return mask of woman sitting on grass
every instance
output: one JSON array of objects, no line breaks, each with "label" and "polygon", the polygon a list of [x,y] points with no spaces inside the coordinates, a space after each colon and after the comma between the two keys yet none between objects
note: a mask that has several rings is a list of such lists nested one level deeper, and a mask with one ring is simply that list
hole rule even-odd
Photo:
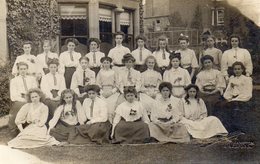
[{"label": "woman sitting on grass", "polygon": [[34,88],[29,90],[27,95],[28,101],[19,111],[16,117],[15,122],[20,131],[20,132],[17,137],[7,143],[9,147],[18,148],[32,148],[44,146],[49,145],[56,145],[60,143],[54,139],[54,138],[47,134],[47,128],[45,124],[47,120],[48,116],[48,107],[42,103],[44,96],[41,90],[37,88]]},{"label": "woman sitting on grass", "polygon": [[114,143],[124,143],[128,144],[135,143],[144,143],[150,137],[149,135],[149,131],[148,124],[150,121],[146,112],[143,108],[142,104],[138,101],[136,101],[137,92],[134,86],[126,86],[128,87],[124,87],[124,94],[126,101],[119,105],[117,108],[115,112],[116,113],[113,121],[113,125],[111,137],[112,138]]},{"label": "woman sitting on grass", "polygon": [[75,135],[75,125],[84,124],[83,119],[84,121],[84,113],[82,109],[81,103],[77,100],[77,96],[75,92],[71,89],[67,89],[61,92],[60,106],[56,109],[56,110],[52,119],[50,120],[49,125],[48,133],[56,138],[58,141],[67,142],[71,143],[72,140]]},{"label": "woman sitting on grass", "polygon": [[184,124],[186,127],[189,133],[193,138],[204,139],[212,137],[218,135],[227,135],[227,131],[222,124],[220,120],[216,117],[207,115],[207,111],[206,106],[204,102],[201,98],[198,97],[199,87],[193,84],[189,84],[185,89],[185,90],[187,94],[182,100],[183,106],[183,116],[184,116],[180,122]]}]

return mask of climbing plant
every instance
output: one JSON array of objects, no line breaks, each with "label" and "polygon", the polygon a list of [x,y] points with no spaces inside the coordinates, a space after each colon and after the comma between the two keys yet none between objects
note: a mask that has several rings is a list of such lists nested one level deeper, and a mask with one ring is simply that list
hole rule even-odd
[{"label": "climbing plant", "polygon": [[33,42],[32,54],[36,54],[40,52],[41,48],[40,44],[43,39],[50,39],[55,40],[59,32],[59,21],[58,8],[56,0],[6,0],[8,9],[7,16],[7,32],[8,42],[10,53],[10,58],[13,62],[17,56],[23,53],[22,46],[23,42],[28,40]]}]

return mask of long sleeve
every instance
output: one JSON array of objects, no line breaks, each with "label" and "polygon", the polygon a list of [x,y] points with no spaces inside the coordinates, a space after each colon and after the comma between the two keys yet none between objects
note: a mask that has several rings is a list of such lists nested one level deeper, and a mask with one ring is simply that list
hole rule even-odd
[{"label": "long sleeve", "polygon": [[99,109],[95,109],[99,111],[98,112],[99,116],[92,119],[91,121],[92,123],[101,122],[106,122],[108,119],[108,111],[106,102],[102,101],[104,100],[100,100],[96,103],[99,103],[98,106]]},{"label": "long sleeve", "polygon": [[136,77],[135,76],[136,80],[136,84],[134,85],[137,87],[135,87],[138,93],[141,89],[142,84],[141,79],[141,74],[139,72],[135,75]]},{"label": "long sleeve", "polygon": [[123,110],[120,105],[119,105],[116,110],[115,112],[115,116],[113,120],[113,125],[114,127],[119,123],[121,119],[121,115],[119,113],[120,110]]},{"label": "long sleeve", "polygon": [[70,90],[71,89],[73,90],[77,93],[75,94],[79,94],[78,84],[79,84],[77,76],[77,72],[76,70],[73,74],[71,82]]},{"label": "long sleeve", "polygon": [[226,87],[226,83],[224,78],[222,74],[221,73],[220,71],[217,75],[217,82],[216,87],[218,90],[222,90],[223,91]]},{"label": "long sleeve", "polygon": [[201,73],[200,72],[197,76],[195,84],[197,85],[200,91],[204,90],[203,89],[202,81],[200,77]]},{"label": "long sleeve", "polygon": [[58,91],[59,96],[60,96],[62,91],[66,89],[66,85],[64,76],[61,76],[60,83],[59,93]]},{"label": "long sleeve", "polygon": [[49,81],[47,76],[45,76],[47,75],[43,76],[41,82],[40,87],[43,92],[46,96],[48,98],[53,98],[51,91],[50,93],[49,85],[50,81]]},{"label": "long sleeve", "polygon": [[82,126],[84,123],[87,119],[86,120],[86,115],[82,106],[80,102],[78,101],[77,101],[76,105],[77,113],[78,121]]},{"label": "long sleeve", "polygon": [[201,99],[199,100],[200,114],[200,118],[198,119],[202,119],[206,117],[207,117],[207,109],[205,104],[203,100]]},{"label": "long sleeve", "polygon": [[223,95],[223,97],[227,100],[231,100],[232,98],[232,92],[231,83],[229,82],[227,87]]},{"label": "long sleeve", "polygon": [[142,105],[141,103],[140,105],[140,109],[142,113],[142,120],[146,123],[148,124],[150,121],[149,117],[148,116],[147,112]]},{"label": "long sleeve", "polygon": [[191,84],[191,79],[190,75],[186,69],[184,71],[185,74],[184,79],[184,85],[186,86],[190,84]]},{"label": "long sleeve", "polygon": [[225,51],[222,56],[221,63],[221,71],[223,75],[224,76],[228,76],[227,69],[228,71],[228,55],[227,51]]},{"label": "long sleeve", "polygon": [[246,73],[249,73],[247,74],[252,75],[253,67],[253,66],[250,53],[249,54],[248,50],[244,49],[245,50],[244,54],[245,52],[244,56],[245,54],[244,58],[245,56],[245,61],[244,61],[246,69]]},{"label": "long sleeve", "polygon": [[16,126],[17,125],[22,124],[26,122],[28,120],[26,120],[28,112],[29,112],[29,104],[28,103],[24,105],[23,105],[20,110],[19,110],[15,119]]},{"label": "long sleeve", "polygon": [[63,106],[61,105],[55,110],[53,118],[49,121],[49,126],[50,128],[54,128],[59,120],[61,116],[61,114],[63,110]]},{"label": "long sleeve", "polygon": [[235,98],[231,100],[235,101],[249,101],[252,97],[253,87],[252,83],[252,79],[249,77],[244,77],[243,82],[243,86],[239,86],[241,90],[241,93]]},{"label": "long sleeve", "polygon": [[198,68],[199,67],[197,58],[195,53],[192,49],[191,52],[191,59],[192,57],[191,62],[191,67],[194,68]]},{"label": "long sleeve", "polygon": [[168,82],[170,82],[169,75],[169,70],[166,70],[163,75],[163,81]]},{"label": "long sleeve", "polygon": [[16,84],[16,80],[15,78],[11,80],[10,83],[10,97],[12,101],[18,101],[23,102],[27,101],[23,98],[22,97],[20,92],[18,92],[19,90],[20,89],[16,87],[18,87]]},{"label": "long sleeve", "polygon": [[44,126],[47,121],[48,117],[49,110],[47,106],[43,104],[43,107],[41,109],[41,113],[39,121],[39,125],[38,123],[39,126]]}]

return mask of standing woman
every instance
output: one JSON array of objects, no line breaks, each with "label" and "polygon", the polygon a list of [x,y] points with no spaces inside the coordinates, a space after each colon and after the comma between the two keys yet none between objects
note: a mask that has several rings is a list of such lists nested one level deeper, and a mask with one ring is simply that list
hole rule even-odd
[{"label": "standing woman", "polygon": [[181,57],[180,53],[174,53],[176,54],[171,54],[170,58],[170,62],[168,67],[166,71],[164,72],[163,77],[163,81],[168,82],[170,82],[172,85],[173,86],[172,91],[173,96],[180,98],[184,97],[185,93],[185,92],[184,88],[191,83],[191,79],[189,74],[187,70],[180,67]]},{"label": "standing woman", "polygon": [[250,76],[252,75],[253,67],[250,53],[249,52],[249,51],[243,48],[239,48],[241,47],[241,40],[239,36],[237,35],[231,35],[229,40],[231,45],[231,49],[227,50],[223,53],[221,64],[221,71],[225,78],[225,80],[229,80],[229,77],[234,74],[233,73],[232,68],[232,64],[236,62],[237,61],[242,62],[245,67],[246,76]]},{"label": "standing woman", "polygon": [[89,53],[85,55],[85,56],[89,58],[89,68],[96,73],[94,74],[97,75],[99,71],[101,66],[100,59],[103,57],[105,57],[105,54],[104,53],[99,51],[100,45],[100,40],[97,38],[90,38],[88,42],[90,51]]},{"label": "standing woman", "polygon": [[163,75],[163,74],[167,67],[169,63],[169,59],[170,53],[168,48],[167,41],[165,37],[160,37],[158,40],[158,45],[156,51],[154,51],[152,55],[155,57],[158,63],[158,65],[160,69],[161,74]]},{"label": "standing woman", "polygon": [[[203,56],[208,55],[212,56],[214,60],[213,64],[213,68],[218,69],[216,70],[220,70],[222,55],[222,51],[219,49],[215,48],[215,42],[216,38],[212,35],[209,35],[206,40],[207,45],[207,49],[203,51],[202,52],[201,56],[200,57],[200,61]],[[203,65],[203,63],[199,63],[202,65]]]},{"label": "standing woman", "polygon": [[47,120],[48,116],[48,107],[42,103],[44,96],[41,90],[37,88],[34,88],[29,90],[27,95],[28,99],[28,103],[25,104],[19,111],[16,117],[15,122],[20,131],[20,133],[12,140],[8,142],[8,146],[10,147],[17,148],[32,148],[50,145],[56,145],[60,143],[54,139],[54,138],[47,134],[47,128],[45,124]]},{"label": "standing woman", "polygon": [[50,51],[51,49],[51,44],[50,40],[44,40],[43,43],[43,53],[37,55],[37,59],[39,63],[39,67],[41,67],[41,68],[44,72],[46,74],[50,72],[48,66],[48,61],[51,59],[59,59],[58,54],[54,53]]},{"label": "standing woman", "polygon": [[160,92],[161,96],[157,98],[156,105],[151,112],[151,121],[152,121],[149,125],[150,133],[151,137],[153,137],[159,141],[162,142],[186,142],[190,141],[190,137],[187,131],[185,126],[183,124],[179,123],[182,117],[182,105],[181,100],[172,96],[171,95],[172,91],[172,87],[171,83],[167,82],[162,82],[159,87]]},{"label": "standing woman", "polygon": [[144,70],[143,65],[144,67],[145,61],[145,60],[148,56],[152,55],[151,51],[150,51],[145,47],[145,43],[147,39],[142,35],[140,35],[136,37],[137,49],[136,49],[133,51],[131,53],[135,59],[136,61],[135,69],[141,72],[145,71]]},{"label": "standing woman", "polygon": [[72,38],[70,38],[66,40],[66,43],[68,50],[60,54],[59,60],[60,64],[60,72],[64,74],[66,84],[66,88],[69,89],[71,84],[71,80],[74,72],[75,72],[77,67],[78,67],[79,63],[79,59],[81,58],[81,54],[77,52],[75,52],[76,42],[76,40]]},{"label": "standing woman", "polygon": [[199,87],[193,84],[189,84],[184,90],[188,93],[187,94],[184,99],[183,97],[182,99],[183,107],[183,117],[181,121],[180,122],[184,124],[186,127],[190,135],[194,138],[204,139],[212,137],[218,135],[227,135],[227,131],[218,118],[213,116],[208,116],[206,106],[204,102],[201,98],[198,97]]},{"label": "standing woman", "polygon": [[215,104],[219,101],[220,96],[223,95],[223,92],[226,86],[226,84],[223,76],[219,70],[213,68],[214,59],[213,57],[209,55],[206,55],[201,58],[202,67],[202,71],[198,73],[196,81],[196,84],[199,88],[200,93],[200,97],[204,100],[207,107],[208,113],[208,115],[212,115],[213,113],[214,108]]},{"label": "standing woman", "polygon": [[137,92],[135,88],[136,87],[131,86],[129,87],[124,87],[124,94],[126,101],[121,104],[117,107],[115,117],[113,121],[113,124],[111,136],[114,140],[112,141],[115,143],[124,143],[128,144],[135,143],[143,143],[148,139],[150,138],[148,125],[150,121],[146,112],[143,108],[142,104],[140,102],[136,101]]}]

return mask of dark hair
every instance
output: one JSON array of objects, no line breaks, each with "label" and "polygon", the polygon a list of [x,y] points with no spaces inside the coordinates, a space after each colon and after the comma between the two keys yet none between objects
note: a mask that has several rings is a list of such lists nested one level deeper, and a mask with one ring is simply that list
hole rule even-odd
[{"label": "dark hair", "polygon": [[96,42],[98,47],[99,48],[101,41],[97,38],[89,38],[88,42],[88,46],[90,46],[91,42]]},{"label": "dark hair", "polygon": [[170,52],[168,48],[168,44],[166,38],[167,37],[162,36],[158,38],[157,46],[156,51],[159,51],[160,49],[159,45],[160,41],[165,41],[166,43],[166,47],[165,48],[166,52]]},{"label": "dark hair", "polygon": [[51,59],[49,59],[47,63],[48,67],[49,66],[52,64],[57,64],[55,65],[59,66],[59,59],[55,58]]},{"label": "dark hair", "polygon": [[189,37],[184,35],[182,35],[178,38],[178,42],[181,42],[179,41],[184,40],[188,43],[189,41]]},{"label": "dark hair", "polygon": [[65,116],[64,113],[64,108],[66,104],[66,103],[64,99],[65,95],[66,94],[70,93],[71,94],[73,98],[72,103],[72,111],[75,115],[77,112],[76,105],[77,101],[77,97],[78,98],[76,93],[71,89],[66,89],[62,91],[61,94],[60,101],[60,105],[63,105],[63,109],[62,114],[63,118]]},{"label": "dark hair", "polygon": [[197,99],[198,104],[199,102],[199,96],[198,98],[199,87],[197,85],[193,84],[190,84],[184,88],[186,92],[186,94],[185,98],[184,98],[186,103],[189,104],[190,104],[190,103],[189,99],[188,101],[189,97],[188,91],[192,88],[196,89],[196,92],[195,99]]},{"label": "dark hair", "polygon": [[40,98],[40,102],[43,102],[45,98],[45,96],[43,92],[38,88],[32,88],[31,90],[30,88],[26,94],[26,98],[28,103],[31,103],[32,102],[31,98],[31,94],[33,93],[37,93],[38,94]]},{"label": "dark hair", "polygon": [[207,60],[211,60],[213,64],[214,60],[214,58],[213,57],[209,55],[206,55],[204,56],[200,59],[202,65],[202,69],[204,66],[204,61]]},{"label": "dark hair", "polygon": [[16,64],[17,68],[18,71],[19,69],[19,67],[23,65],[27,67],[28,70],[29,66],[27,63],[23,62],[20,62]]},{"label": "dark hair", "polygon": [[109,61],[111,64],[113,60],[111,59],[113,58],[108,57],[104,56],[106,57],[102,57],[100,60],[101,64],[102,63],[105,61]]},{"label": "dark hair", "polygon": [[[246,73],[246,69],[243,63],[238,61],[236,61],[236,62],[232,64],[232,72],[234,72],[235,71],[233,71],[235,66],[238,65],[240,65],[243,70],[242,74],[245,75]],[[234,77],[236,75],[233,73]]]},{"label": "dark hair", "polygon": [[127,95],[125,94],[132,93],[136,96],[137,96],[137,91],[135,87],[136,86],[124,86],[123,93],[124,91],[124,97]]},{"label": "dark hair", "polygon": [[160,82],[159,89],[160,93],[164,87],[165,89],[165,87],[169,89],[170,90],[170,94],[169,97],[171,97],[172,93],[172,89],[173,87],[171,83],[169,82],[162,82],[161,84]]},{"label": "dark hair", "polygon": [[75,44],[76,47],[79,43],[77,39],[73,38],[68,38],[65,40],[65,44],[68,45],[69,42],[71,42]]},{"label": "dark hair", "polygon": [[91,85],[87,85],[85,89],[87,91],[85,92],[93,91],[97,93],[99,96],[100,92],[100,87],[97,85],[93,84]]},{"label": "dark hair", "polygon": [[48,43],[50,47],[51,45],[51,41],[47,39],[46,39],[42,41],[42,45],[45,45],[43,44]]},{"label": "dark hair", "polygon": [[120,31],[118,31],[114,34],[115,38],[117,35],[121,35],[123,38],[123,40],[125,36],[124,32]]},{"label": "dark hair", "polygon": [[82,62],[80,61],[85,60],[89,62],[89,58],[85,56],[81,56],[83,57],[80,57],[79,62]]},{"label": "dark hair", "polygon": [[31,48],[32,46],[32,42],[30,41],[25,41],[24,40],[23,45],[30,44]]},{"label": "dark hair", "polygon": [[138,35],[135,39],[136,43],[138,40],[143,40],[145,43],[147,40],[147,38],[143,35]]},{"label": "dark hair", "polygon": [[148,69],[147,64],[146,64],[149,59],[153,59],[155,61],[154,70],[160,73],[160,69],[157,62],[156,58],[153,56],[152,55],[148,56],[145,60],[144,65],[144,70],[147,70]]},{"label": "dark hair", "polygon": [[180,62],[181,60],[181,54],[178,52],[172,52],[169,57],[170,61],[169,62],[169,66],[168,64],[167,70],[170,70],[172,68],[172,64],[171,61],[175,58],[177,58]]},{"label": "dark hair", "polygon": [[229,38],[229,42],[230,48],[232,48],[231,43],[231,39],[233,38],[237,38],[239,43],[238,42],[238,47],[241,47],[242,43],[241,42],[241,37],[240,36],[236,34],[232,34]]},{"label": "dark hair", "polygon": [[124,55],[122,61],[122,63],[125,63],[130,60],[134,62],[136,61],[134,57],[133,58],[132,54],[128,53]]}]

